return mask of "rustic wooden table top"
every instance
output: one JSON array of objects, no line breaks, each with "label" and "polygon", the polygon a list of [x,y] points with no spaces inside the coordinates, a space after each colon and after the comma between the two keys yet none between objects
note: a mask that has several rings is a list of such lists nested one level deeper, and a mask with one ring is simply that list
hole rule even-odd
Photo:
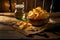
[{"label": "rustic wooden table top", "polygon": [[[27,37],[17,31],[15,29],[8,25],[3,25],[3,24],[0,24],[0,39],[57,39],[60,38],[60,34],[56,34],[54,32],[49,32],[49,31],[48,32],[43,32],[42,34],[44,34],[45,33],[46,34],[46,36],[43,35],[40,35],[40,34],[36,34],[30,37]],[[59,23],[56,25],[56,28],[57,26],[60,26],[60,19],[57,18],[52,20],[55,20],[57,23]],[[47,27],[51,29],[52,28],[53,29],[53,25],[55,27],[55,24],[53,24],[51,25],[50,23],[48,26],[50,26],[50,27]],[[59,25],[58,24],[59,24]],[[59,33],[60,33],[60,32]]]},{"label": "rustic wooden table top", "polygon": [[27,37],[20,33],[10,26],[0,24],[0,39],[56,39],[60,38],[60,35],[57,35],[52,32],[45,32],[46,36],[42,35],[38,34],[40,35],[36,34],[30,37]]},{"label": "rustic wooden table top", "polygon": [[58,35],[57,35],[52,32],[47,32],[43,33],[47,35],[46,36],[44,35],[37,34],[30,36],[32,37],[27,37],[20,33],[10,26],[6,25],[0,24],[0,39],[56,39],[60,38],[60,34]]}]

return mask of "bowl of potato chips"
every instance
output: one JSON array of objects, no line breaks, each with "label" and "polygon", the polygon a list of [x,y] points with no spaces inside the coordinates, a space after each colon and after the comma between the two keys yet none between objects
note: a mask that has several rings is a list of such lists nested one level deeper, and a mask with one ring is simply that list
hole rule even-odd
[{"label": "bowl of potato chips", "polygon": [[35,26],[39,26],[44,25],[48,23],[50,14],[45,10],[40,7],[37,7],[37,8],[30,10],[27,14],[28,22]]}]

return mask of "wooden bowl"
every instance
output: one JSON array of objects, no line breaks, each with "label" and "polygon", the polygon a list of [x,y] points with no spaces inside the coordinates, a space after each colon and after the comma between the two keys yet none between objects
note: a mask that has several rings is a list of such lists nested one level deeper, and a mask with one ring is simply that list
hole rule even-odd
[{"label": "wooden bowl", "polygon": [[35,20],[29,19],[29,23],[30,23],[34,26],[42,26],[48,23],[49,19],[47,19]]}]

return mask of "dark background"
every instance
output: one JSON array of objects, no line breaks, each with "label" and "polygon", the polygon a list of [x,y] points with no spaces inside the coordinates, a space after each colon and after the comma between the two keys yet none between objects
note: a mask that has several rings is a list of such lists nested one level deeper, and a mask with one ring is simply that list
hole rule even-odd
[{"label": "dark background", "polygon": [[[16,2],[16,0],[0,0],[0,12],[14,12],[15,11],[15,5],[14,4]],[[60,12],[60,0],[53,0],[53,8],[52,9],[53,12]],[[32,9],[35,8],[34,6],[36,5],[34,3],[35,3],[35,0],[26,0],[24,2],[27,1],[27,9],[25,8],[25,11],[28,11]],[[52,0],[45,0],[44,9],[47,10],[48,12],[50,11],[50,5],[51,5]],[[43,0],[36,0],[36,4],[37,6],[36,7],[41,6],[42,8]],[[18,1],[18,3],[21,3],[22,2],[22,0],[17,0]],[[25,5],[26,5],[26,4]],[[25,6],[26,7],[26,6]]]},{"label": "dark background", "polygon": [[60,12],[60,0],[54,0],[53,8],[54,6],[53,11],[56,12]]}]

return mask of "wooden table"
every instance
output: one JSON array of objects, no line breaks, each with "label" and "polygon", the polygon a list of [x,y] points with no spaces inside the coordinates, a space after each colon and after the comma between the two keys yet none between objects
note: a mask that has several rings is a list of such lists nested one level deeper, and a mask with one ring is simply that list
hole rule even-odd
[{"label": "wooden table", "polygon": [[20,39],[23,38],[21,39],[27,38],[25,36],[20,33],[10,26],[6,25],[0,24],[0,39]]},{"label": "wooden table", "polygon": [[12,16],[13,18],[14,14],[13,12],[3,12],[5,13],[0,13],[0,16],[10,16],[11,17]]},{"label": "wooden table", "polygon": [[[36,34],[30,37],[27,37],[20,33],[10,26],[7,25],[0,24],[0,39],[57,39],[60,38],[60,35],[57,35],[52,32],[49,32],[50,31],[46,32],[46,31],[42,32],[45,33],[47,36],[49,36],[49,37],[42,36],[39,34],[40,35]],[[46,26],[48,27],[47,29],[50,27],[50,30],[51,30],[51,28],[53,29],[54,27],[60,26],[59,24],[60,24],[60,19],[57,18],[57,19],[53,19],[58,22],[57,23],[59,23],[59,24],[57,24],[57,25],[56,24],[50,24]],[[56,26],[55,26],[56,25]],[[53,36],[52,36],[53,35]]]},{"label": "wooden table", "polygon": [[0,39],[56,39],[60,38],[60,35],[57,35],[52,32],[43,32],[47,35],[46,36],[42,35],[38,34],[40,35],[36,34],[30,37],[27,37],[20,33],[10,26],[0,24]]}]

